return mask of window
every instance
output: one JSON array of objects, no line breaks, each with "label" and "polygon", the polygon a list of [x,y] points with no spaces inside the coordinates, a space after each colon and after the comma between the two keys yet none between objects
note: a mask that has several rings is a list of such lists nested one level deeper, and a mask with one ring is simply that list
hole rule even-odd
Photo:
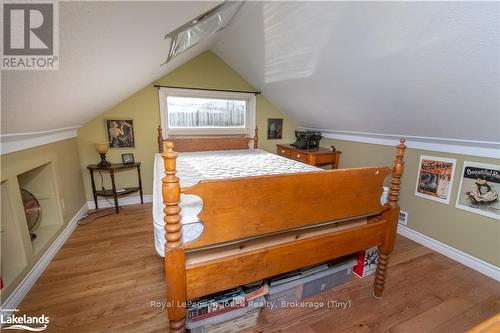
[{"label": "window", "polygon": [[251,93],[241,93],[188,89],[160,88],[160,92],[159,96],[160,100],[161,122],[166,136],[171,135],[248,135],[252,137],[255,125],[255,94]]}]

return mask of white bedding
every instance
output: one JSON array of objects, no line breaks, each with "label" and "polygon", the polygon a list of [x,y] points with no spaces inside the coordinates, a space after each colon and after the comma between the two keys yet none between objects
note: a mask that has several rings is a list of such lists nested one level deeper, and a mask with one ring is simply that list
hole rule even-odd
[{"label": "white bedding", "polygon": [[[179,154],[177,160],[177,175],[180,179],[181,188],[194,185],[204,179],[215,179],[265,175],[317,171],[321,169],[257,149],[252,150],[235,150],[183,153]],[[164,169],[163,160],[160,154],[155,154],[153,190],[153,218],[156,250],[163,257],[165,240],[164,235],[163,208],[164,208],[161,189],[161,180],[164,176]],[[199,197],[192,195],[181,195],[181,212],[183,228],[183,241],[187,242],[198,238],[203,230],[203,225],[197,217],[202,207],[202,202]]]}]

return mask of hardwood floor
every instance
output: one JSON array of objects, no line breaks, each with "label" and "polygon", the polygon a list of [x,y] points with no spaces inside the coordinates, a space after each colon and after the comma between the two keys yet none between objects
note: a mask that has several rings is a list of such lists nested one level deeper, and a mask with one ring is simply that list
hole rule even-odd
[{"label": "hardwood floor", "polygon": [[[35,315],[45,314],[51,319],[46,332],[164,332],[168,329],[166,310],[153,306],[151,302],[165,302],[164,291],[163,261],[154,251],[150,204],[123,207],[119,215],[111,215],[77,228],[20,305],[20,314]],[[259,325],[245,332],[444,332],[462,332],[500,312],[500,283],[451,260],[403,237],[398,236],[395,250],[391,256],[386,287],[382,299],[372,298],[373,276],[362,279],[353,278],[349,283],[306,300],[319,302],[336,301],[350,302],[350,308],[292,308],[276,311],[263,311]]]}]

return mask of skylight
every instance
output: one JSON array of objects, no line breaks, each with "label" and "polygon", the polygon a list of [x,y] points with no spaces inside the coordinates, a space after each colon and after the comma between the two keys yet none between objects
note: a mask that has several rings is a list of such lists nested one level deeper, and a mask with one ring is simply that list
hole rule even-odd
[{"label": "skylight", "polygon": [[170,49],[166,63],[175,57],[201,42],[205,38],[212,36],[217,32],[225,28],[229,25],[243,3],[242,1],[226,1],[215,7],[171,32],[165,35],[165,39],[170,39]]}]

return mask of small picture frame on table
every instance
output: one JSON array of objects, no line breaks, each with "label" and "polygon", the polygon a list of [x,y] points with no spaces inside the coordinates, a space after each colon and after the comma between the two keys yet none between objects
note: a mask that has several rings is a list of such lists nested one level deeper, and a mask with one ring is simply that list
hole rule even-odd
[{"label": "small picture frame on table", "polygon": [[134,164],[135,162],[134,156],[133,153],[127,153],[120,155],[122,156],[122,160],[123,164]]}]

